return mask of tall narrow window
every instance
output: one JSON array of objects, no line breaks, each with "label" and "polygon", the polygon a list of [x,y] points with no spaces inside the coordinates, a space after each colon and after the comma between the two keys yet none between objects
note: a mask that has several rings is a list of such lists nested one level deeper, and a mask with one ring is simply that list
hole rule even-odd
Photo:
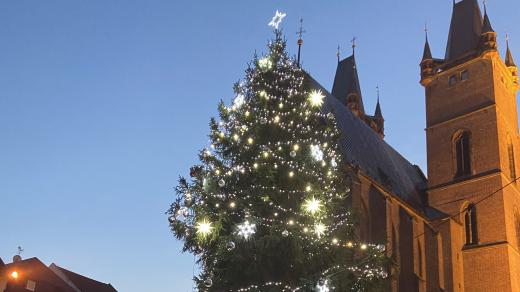
[{"label": "tall narrow window", "polygon": [[469,175],[471,172],[470,149],[470,136],[469,132],[465,131],[458,135],[458,136],[455,140],[455,146],[456,166],[457,170],[456,172],[456,176],[460,176]]},{"label": "tall narrow window", "polygon": [[476,211],[476,206],[473,204],[469,204],[465,211],[464,219],[465,227],[465,232],[466,244],[469,245],[477,244],[478,242],[477,216]]},{"label": "tall narrow window", "polygon": [[509,164],[509,172],[511,181],[514,181],[516,178],[516,168],[515,163],[514,150],[513,146],[512,141],[509,135],[507,137],[507,145]]},{"label": "tall narrow window", "polygon": [[515,207],[514,212],[515,228],[517,244],[517,249],[520,250],[520,214],[518,210],[519,209]]}]

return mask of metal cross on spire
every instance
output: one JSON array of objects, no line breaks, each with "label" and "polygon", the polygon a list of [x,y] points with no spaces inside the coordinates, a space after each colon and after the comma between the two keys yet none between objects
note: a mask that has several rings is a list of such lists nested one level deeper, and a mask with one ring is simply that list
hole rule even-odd
[{"label": "metal cross on spire", "polygon": [[298,39],[298,53],[297,62],[298,68],[300,65],[301,49],[303,42],[302,35],[306,32],[303,28],[303,18],[300,18],[300,28],[297,34],[299,38]]},{"label": "metal cross on spire", "polygon": [[300,18],[300,28],[298,32],[297,33],[298,37],[299,35],[299,39],[302,39],[303,34],[307,32],[303,29],[303,18]]},{"label": "metal cross on spire", "polygon": [[352,45],[353,55],[355,54],[356,42],[357,38],[356,37],[352,37],[354,38],[351,40]]},{"label": "metal cross on spire", "polygon": [[338,64],[340,61],[340,57],[341,53],[340,49],[340,45],[338,44],[336,56],[337,56]]}]

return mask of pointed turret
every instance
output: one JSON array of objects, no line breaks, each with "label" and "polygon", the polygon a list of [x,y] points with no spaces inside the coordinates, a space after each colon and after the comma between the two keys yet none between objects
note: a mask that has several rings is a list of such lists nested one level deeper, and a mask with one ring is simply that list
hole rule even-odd
[{"label": "pointed turret", "polygon": [[435,70],[435,61],[433,58],[428,38],[428,31],[426,26],[425,29],[425,42],[423,56],[420,64],[421,70],[421,83],[427,82],[427,79],[433,75]]},{"label": "pointed turret", "polygon": [[339,99],[346,105],[350,107],[358,116],[365,114],[359,80],[354,53],[353,55],[339,62],[338,64],[336,73],[332,90],[332,94]]},{"label": "pointed turret", "polygon": [[380,97],[379,86],[377,86],[377,101],[374,116],[372,117],[368,117],[368,118],[371,122],[369,123],[372,128],[380,135],[380,137],[384,139],[385,136],[384,131],[384,125],[385,121],[383,116],[382,113],[380,103]]},{"label": "pointed turret", "polygon": [[383,117],[380,105],[379,98],[378,98],[377,102],[374,116],[375,118],[379,118],[383,119]]},{"label": "pointed turret", "polygon": [[483,52],[490,51],[496,51],[497,49],[497,41],[496,43],[497,36],[496,32],[493,29],[488,15],[486,6],[484,5],[485,10],[483,23],[482,28],[481,43],[481,47]]},{"label": "pointed turret", "polygon": [[483,34],[485,33],[494,32],[494,31],[491,24],[487,13],[487,9],[485,9],[484,21],[483,22],[482,32]]},{"label": "pointed turret", "polygon": [[515,63],[511,52],[509,46],[509,38],[506,34],[506,51],[505,64],[508,68],[511,74],[516,91],[520,88],[519,76],[519,72],[518,68]]},{"label": "pointed turret", "polygon": [[425,42],[423,56],[422,61],[428,60],[432,60],[433,59],[429,43],[428,39],[428,35],[426,33],[426,40]]},{"label": "pointed turret", "polygon": [[513,58],[512,54],[509,47],[509,41],[507,38],[506,43],[507,50],[506,48],[506,54],[505,63],[507,67],[516,67],[516,65]]}]

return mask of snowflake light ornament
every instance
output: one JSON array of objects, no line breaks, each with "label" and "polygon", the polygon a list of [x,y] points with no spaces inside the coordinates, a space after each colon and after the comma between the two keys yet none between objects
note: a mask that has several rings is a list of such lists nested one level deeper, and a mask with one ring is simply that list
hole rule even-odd
[{"label": "snowflake light ornament", "polygon": [[330,292],[330,289],[328,285],[328,280],[323,280],[325,281],[319,281],[321,282],[317,284],[316,288],[317,292]]},{"label": "snowflake light ornament", "polygon": [[244,95],[240,94],[239,93],[233,101],[232,109],[235,110],[237,110],[245,104],[245,99]]},{"label": "snowflake light ornament", "polygon": [[256,225],[254,224],[252,224],[247,220],[240,224],[238,226],[238,234],[244,238],[246,240],[248,240],[256,231]]},{"label": "snowflake light ornament", "polygon": [[311,145],[310,148],[311,156],[312,156],[314,160],[319,161],[323,160],[323,152],[318,145]]},{"label": "snowflake light ornament", "polygon": [[[259,67],[263,70],[268,70],[272,68],[273,64],[273,63],[269,57],[267,57],[260,59],[258,62]],[[261,93],[260,91],[260,96],[264,97],[265,98],[267,97],[267,93],[264,92],[266,91],[262,91]]]},{"label": "snowflake light ornament", "polygon": [[277,30],[279,27],[279,26],[283,19],[286,15],[286,14],[277,10],[274,16],[271,21],[267,24]]},{"label": "snowflake light ornament", "polygon": [[324,235],[327,228],[326,227],[322,222],[318,223],[314,226],[314,232],[318,237],[319,238],[323,235]]}]

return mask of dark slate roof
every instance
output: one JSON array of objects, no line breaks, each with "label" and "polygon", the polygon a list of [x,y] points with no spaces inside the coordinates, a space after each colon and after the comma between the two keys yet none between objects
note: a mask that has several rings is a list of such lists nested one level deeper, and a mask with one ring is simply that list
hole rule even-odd
[{"label": "dark slate roof", "polygon": [[362,97],[358,75],[356,63],[354,55],[346,58],[338,63],[337,69],[332,90],[332,94],[343,101],[346,99],[349,94],[354,93],[358,94],[360,103],[359,106],[360,110],[364,113],[364,108],[363,104]]},{"label": "dark slate roof", "polygon": [[12,269],[14,271],[18,271],[19,277],[16,281],[21,285],[25,285],[28,280],[36,282],[36,291],[43,292],[78,292],[57,275],[48,267],[37,258],[28,258],[30,259],[23,260],[5,265],[3,269],[10,273]]},{"label": "dark slate roof", "polygon": [[506,66],[511,67],[516,66],[516,65],[513,58],[512,54],[509,48],[509,44],[507,41],[507,46],[505,62]]},{"label": "dark slate roof", "polygon": [[55,268],[56,268],[67,277],[68,280],[73,283],[75,287],[76,287],[82,292],[118,292],[110,284],[106,284],[89,278],[73,272],[53,264]]},{"label": "dark slate roof", "polygon": [[454,60],[478,48],[480,37],[482,33],[482,15],[477,0],[464,0],[454,5],[451,23],[445,58],[448,61]]},{"label": "dark slate roof", "polygon": [[315,80],[308,75],[312,88],[319,89],[326,95],[326,99],[324,110],[334,113],[339,127],[342,133],[341,142],[341,149],[347,162],[360,168],[363,172],[390,192],[398,196],[412,207],[424,214],[426,214],[422,198],[427,185],[427,180],[419,168],[413,165],[389,145],[363,121],[353,114],[351,110],[341,103],[339,99],[332,95]]}]

